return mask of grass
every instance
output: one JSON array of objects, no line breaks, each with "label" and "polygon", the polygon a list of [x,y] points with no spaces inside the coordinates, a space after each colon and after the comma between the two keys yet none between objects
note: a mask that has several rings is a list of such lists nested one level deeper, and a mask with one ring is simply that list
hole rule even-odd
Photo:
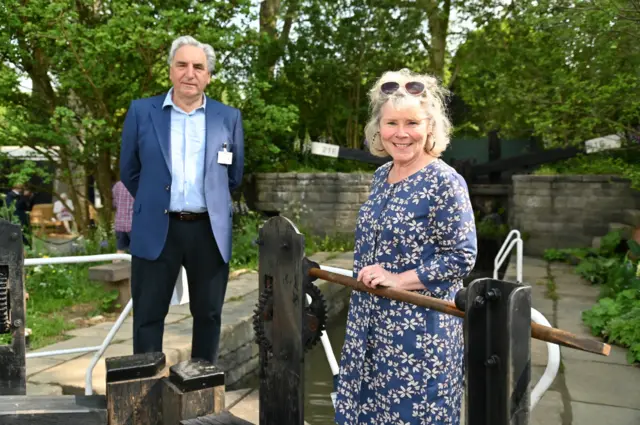
[{"label": "grass", "polygon": [[[25,268],[26,278],[26,290],[29,294],[29,299],[26,303],[26,327],[31,328],[32,332],[30,342],[31,349],[37,349],[64,339],[64,333],[68,331],[87,324],[88,319],[96,315],[111,313],[120,306],[114,304],[117,297],[117,290],[106,291],[101,284],[88,280],[88,268],[94,264],[84,265],[55,265],[30,267]],[[8,343],[10,340],[8,335],[0,337],[0,343]]]}]

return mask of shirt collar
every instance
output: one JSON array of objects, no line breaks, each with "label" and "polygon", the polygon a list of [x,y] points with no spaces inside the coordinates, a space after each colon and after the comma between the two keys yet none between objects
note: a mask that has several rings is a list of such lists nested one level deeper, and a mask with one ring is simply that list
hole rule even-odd
[{"label": "shirt collar", "polygon": [[[172,99],[173,90],[173,86],[169,91],[165,97],[162,107],[163,109],[168,106],[170,106],[174,108],[183,110],[176,105],[175,105]],[[206,105],[207,99],[206,95],[203,94],[203,101],[202,105],[195,109],[197,110],[201,108],[206,111]]]}]

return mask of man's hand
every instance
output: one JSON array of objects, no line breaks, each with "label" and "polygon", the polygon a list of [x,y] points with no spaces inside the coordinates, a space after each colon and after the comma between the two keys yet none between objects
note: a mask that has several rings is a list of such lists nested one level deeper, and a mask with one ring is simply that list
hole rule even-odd
[{"label": "man's hand", "polygon": [[394,287],[398,286],[399,275],[387,271],[378,264],[375,265],[367,266],[361,269],[358,274],[357,280],[363,282],[368,288],[375,288],[378,286]]}]

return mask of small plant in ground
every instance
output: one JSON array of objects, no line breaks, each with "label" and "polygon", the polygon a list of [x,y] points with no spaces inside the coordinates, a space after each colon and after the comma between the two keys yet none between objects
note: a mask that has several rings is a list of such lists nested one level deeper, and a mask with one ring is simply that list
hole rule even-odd
[{"label": "small plant in ground", "polygon": [[630,363],[636,362],[640,362],[640,287],[620,291],[614,298],[608,297],[600,299],[598,303],[591,309],[584,312],[582,316],[584,321],[591,329],[592,333],[596,336],[602,336],[611,343],[615,343],[630,348],[627,356]]}]

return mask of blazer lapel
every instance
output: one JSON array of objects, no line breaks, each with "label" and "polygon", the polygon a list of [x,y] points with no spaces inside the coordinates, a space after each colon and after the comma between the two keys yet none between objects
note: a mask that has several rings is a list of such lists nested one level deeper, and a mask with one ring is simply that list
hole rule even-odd
[{"label": "blazer lapel", "polygon": [[150,112],[151,117],[156,133],[159,144],[164,158],[169,171],[171,171],[170,138],[171,108],[162,108],[163,98],[160,102],[153,105],[153,109]]},{"label": "blazer lapel", "polygon": [[214,131],[218,126],[218,119],[219,109],[214,107],[214,103],[207,96],[207,105],[205,109],[206,127],[205,161],[207,170],[212,161],[216,160],[217,153],[217,149],[215,149]]}]

